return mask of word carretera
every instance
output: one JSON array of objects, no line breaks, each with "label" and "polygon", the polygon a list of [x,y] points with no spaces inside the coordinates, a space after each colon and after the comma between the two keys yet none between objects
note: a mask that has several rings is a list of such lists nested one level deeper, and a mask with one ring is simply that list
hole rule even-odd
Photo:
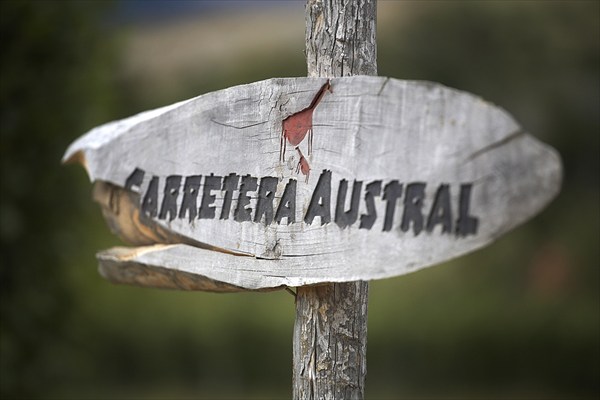
[{"label": "word carretera", "polygon": [[[350,191],[348,179],[340,179],[332,211],[332,171],[322,170],[301,222],[297,220],[296,207],[297,179],[289,178],[281,194],[277,194],[280,178],[268,176],[259,178],[248,175],[230,174],[226,176],[208,175],[194,175],[190,176],[172,175],[162,178],[152,176],[147,185],[143,183],[146,171],[136,168],[125,181],[125,189],[141,193],[141,211],[148,216],[162,220],[187,219],[191,221],[205,219],[233,220],[239,222],[252,222],[267,225],[304,223],[312,226],[318,216],[321,225],[334,223],[343,229],[356,225],[360,229],[372,230],[378,217],[383,216],[382,231],[392,231],[397,210],[402,213],[398,229],[404,232],[412,231],[416,236],[423,231],[432,233],[438,225],[442,234],[452,234],[461,237],[477,234],[479,219],[470,214],[472,183],[461,183],[458,189],[451,190],[451,184],[438,184],[432,199],[426,199],[426,182],[401,183],[395,179],[387,182],[376,180],[367,183],[354,180]],[[364,212],[359,215],[361,200]],[[424,204],[431,204],[425,210]],[[454,216],[453,209],[459,214]]]}]

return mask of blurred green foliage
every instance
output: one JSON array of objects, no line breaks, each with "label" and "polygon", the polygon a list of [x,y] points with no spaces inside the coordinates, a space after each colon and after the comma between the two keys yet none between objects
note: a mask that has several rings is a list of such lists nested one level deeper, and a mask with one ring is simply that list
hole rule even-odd
[{"label": "blurred green foliage", "polygon": [[[0,246],[0,397],[7,398],[172,398],[291,397],[291,343],[294,314],[293,298],[285,292],[218,295],[154,290],[110,285],[96,274],[94,252],[120,243],[108,233],[96,206],[89,200],[90,185],[82,168],[59,166],[62,153],[73,139],[95,125],[212,90],[276,76],[300,76],[306,74],[301,48],[268,58],[246,59],[210,76],[176,76],[178,91],[142,97],[136,77],[124,79],[118,73],[122,51],[118,40],[122,34],[103,19],[112,5],[100,2],[47,2],[5,1],[0,3],[0,125]],[[598,2],[402,2],[409,14],[379,37],[379,75],[435,81],[480,95],[506,108],[528,130],[560,151],[565,169],[563,192],[542,214],[487,249],[420,273],[372,283],[370,293],[367,398],[426,397],[598,397],[600,390],[599,158],[600,116],[600,11]]]},{"label": "blurred green foliage", "polygon": [[86,256],[81,250],[93,251],[85,237],[95,224],[89,216],[97,212],[88,200],[85,177],[77,171],[59,168],[61,153],[72,138],[91,125],[112,117],[110,110],[112,92],[108,84],[110,73],[106,59],[112,51],[103,41],[96,27],[96,10],[88,5],[73,3],[55,4],[43,2],[3,2],[0,6],[0,35],[1,57],[0,82],[1,131],[0,154],[0,229],[2,264],[0,271],[1,302],[0,307],[2,317],[0,345],[1,396],[25,398],[43,394],[78,370],[76,357],[82,357],[75,338],[69,331],[69,319],[77,315],[78,294],[67,278],[67,271]]}]

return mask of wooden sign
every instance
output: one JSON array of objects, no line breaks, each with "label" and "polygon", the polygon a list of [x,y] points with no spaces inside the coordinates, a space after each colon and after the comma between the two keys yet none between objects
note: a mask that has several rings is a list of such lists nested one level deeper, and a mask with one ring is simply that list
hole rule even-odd
[{"label": "wooden sign", "polygon": [[114,281],[153,286],[224,291],[245,289],[256,290],[332,282],[378,279],[400,275],[430,266],[478,249],[539,212],[560,191],[561,165],[558,153],[526,133],[505,111],[473,95],[432,83],[362,76],[331,79],[306,78],[272,79],[218,91],[95,128],[72,144],[63,159],[81,161],[96,184],[95,193],[113,230],[140,247],[111,249],[98,254],[102,274]]}]

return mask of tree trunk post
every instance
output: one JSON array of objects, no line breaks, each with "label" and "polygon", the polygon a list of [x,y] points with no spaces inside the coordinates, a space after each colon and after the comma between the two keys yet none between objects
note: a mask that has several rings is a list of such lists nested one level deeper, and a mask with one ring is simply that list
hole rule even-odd
[{"label": "tree trunk post", "polygon": [[[368,282],[358,281],[297,288],[296,297],[296,314],[293,343],[293,398],[297,400],[304,399],[363,399],[366,365]],[[376,0],[308,0],[306,7],[306,56],[309,77],[336,77],[356,75],[377,75],[376,52]]]}]

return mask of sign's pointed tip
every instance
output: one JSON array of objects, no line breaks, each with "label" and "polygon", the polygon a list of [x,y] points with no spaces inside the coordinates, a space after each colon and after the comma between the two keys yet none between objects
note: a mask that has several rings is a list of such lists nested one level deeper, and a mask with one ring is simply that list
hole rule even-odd
[{"label": "sign's pointed tip", "polygon": [[80,162],[84,161],[84,157],[81,151],[80,150],[75,152],[71,151],[70,150],[70,149],[66,151],[61,160],[61,164],[64,165],[71,164],[76,162]]},{"label": "sign's pointed tip", "polygon": [[71,148],[69,148],[61,160],[61,165],[79,164],[82,165],[91,180],[91,172],[87,160],[85,156],[85,152],[83,150],[79,149],[75,151],[71,151]]}]

